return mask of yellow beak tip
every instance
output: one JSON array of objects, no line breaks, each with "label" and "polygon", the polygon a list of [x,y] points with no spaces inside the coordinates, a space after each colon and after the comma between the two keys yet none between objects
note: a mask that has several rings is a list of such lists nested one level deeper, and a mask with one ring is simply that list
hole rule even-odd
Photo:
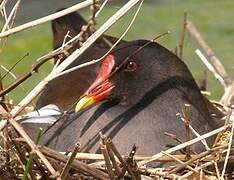
[{"label": "yellow beak tip", "polygon": [[78,112],[90,106],[95,103],[95,100],[93,96],[86,96],[81,99],[80,100],[76,105],[75,110],[75,112]]}]

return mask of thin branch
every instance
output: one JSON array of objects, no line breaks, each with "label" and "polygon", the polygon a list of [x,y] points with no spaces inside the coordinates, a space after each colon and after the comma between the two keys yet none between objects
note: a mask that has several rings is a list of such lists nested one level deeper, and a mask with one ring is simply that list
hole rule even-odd
[{"label": "thin branch", "polygon": [[207,156],[215,152],[225,148],[226,147],[228,146],[218,146],[220,147],[216,147],[209,150],[201,153],[195,156],[194,156],[189,160],[182,165],[179,165],[167,173],[169,174],[180,171],[181,170],[187,165],[188,165],[195,162],[196,161],[201,159],[205,157],[205,161],[208,161],[215,160],[214,158],[210,159],[211,158],[208,158],[212,156]]},{"label": "thin branch", "polygon": [[234,122],[232,119],[231,123],[232,121],[232,125],[230,135],[230,139],[229,140],[227,152],[223,167],[222,174],[221,175],[221,179],[224,179],[224,177],[228,161],[231,150],[233,138],[234,126]]},{"label": "thin branch", "polygon": [[5,8],[5,6],[8,1],[9,0],[3,0],[0,5],[0,10],[1,12],[4,6]]},{"label": "thin branch", "polygon": [[[26,54],[21,58],[8,70],[4,69],[8,72],[4,74],[0,79],[0,81],[4,79],[7,75],[8,74],[17,66],[17,64],[21,62],[25,57],[29,55],[28,53]],[[3,67],[2,66],[2,68],[3,68]]]},{"label": "thin branch", "polygon": [[[8,69],[2,65],[0,65],[1,68],[6,71],[6,74],[4,75],[10,74],[13,78],[15,81],[17,78],[17,76],[12,72],[11,71],[12,67],[9,69]],[[22,90],[26,95],[26,91],[24,87],[20,84],[19,86],[20,86]],[[4,91],[4,90],[3,89],[3,91]],[[5,95],[5,94],[4,93],[4,95]],[[1,94],[1,96],[2,96],[2,95]]]},{"label": "thin branch", "polygon": [[[8,20],[6,10],[5,5],[3,8],[2,15],[5,21],[6,22],[7,22],[7,18]],[[9,26],[7,25],[8,30],[9,28]]]},{"label": "thin branch", "polygon": [[71,165],[75,158],[77,153],[78,153],[80,148],[80,144],[78,142],[75,146],[75,147],[72,153],[65,166],[60,176],[62,180],[65,180],[71,167]]},{"label": "thin branch", "polygon": [[179,45],[179,53],[178,54],[181,59],[183,58],[183,50],[185,37],[186,33],[186,28],[187,16],[187,12],[188,11],[184,10],[183,26],[181,34],[181,37]]},{"label": "thin branch", "polygon": [[[200,166],[196,167],[195,170],[198,171],[204,168],[214,164],[215,162],[216,161],[212,161],[205,163]],[[181,176],[180,176],[179,180],[188,179],[192,179],[188,177],[191,176],[194,172],[193,171],[189,171],[189,172]]]},{"label": "thin branch", "polygon": [[16,33],[27,29],[38,25],[41,24],[45,23],[49,21],[51,21],[68,14],[74,12],[78,10],[86,7],[92,4],[93,0],[88,0],[84,1],[68,8],[55,13],[44,17],[31,22],[29,22],[25,24],[19,26],[9,30],[2,33],[0,33],[0,38],[6,37],[8,36]]},{"label": "thin branch", "polygon": [[[189,128],[191,124],[190,114],[191,112],[191,105],[187,104],[185,104],[182,110],[183,115],[184,119],[185,128],[186,132],[186,141],[188,141],[192,139],[192,136],[191,129]],[[192,146],[188,146],[187,148],[186,146],[186,153],[188,157],[189,159],[192,151]]]},{"label": "thin branch", "polygon": [[69,44],[72,43],[76,40],[77,40],[79,36],[75,36],[75,37],[70,40],[70,41],[65,44],[63,48],[61,47],[58,48],[37,59],[35,65],[34,63],[31,67],[31,70],[23,75],[14,82],[8,87],[1,91],[0,92],[0,96],[2,96],[8,93],[14,89],[20,84],[26,80],[33,75],[33,74],[38,72],[40,67],[49,60],[58,55],[63,53],[63,52],[68,50],[74,46]]},{"label": "thin branch", "polygon": [[[200,137],[200,135],[190,124],[189,127],[194,134],[198,137]],[[207,150],[210,149],[205,139],[204,139],[202,140],[201,141],[203,145],[204,145]],[[180,117],[180,121],[181,119],[184,123],[185,121],[183,117],[182,117]]]},{"label": "thin branch", "polygon": [[181,159],[176,158],[176,156],[169,154],[163,151],[162,152],[162,153],[171,158],[178,162],[182,165],[188,168],[188,169],[197,173],[197,171],[193,170],[195,169],[190,166],[185,164],[186,163],[180,160]]},{"label": "thin branch", "polygon": [[104,141],[102,137],[101,139],[102,139],[100,143],[100,148],[104,158],[108,174],[109,174],[110,179],[115,179],[115,174],[114,174],[112,166],[109,155],[107,151],[106,146],[103,141]]},{"label": "thin branch", "polygon": [[11,21],[13,20],[15,13],[17,10],[20,4],[21,0],[18,0],[15,4],[13,8],[12,9],[12,10],[7,19],[2,29],[1,33],[2,33],[8,28]]},{"label": "thin branch", "polygon": [[31,148],[33,152],[35,152],[40,158],[45,165],[48,169],[52,175],[52,176],[57,177],[58,174],[57,173],[53,167],[50,163],[41,152],[32,140],[27,134],[21,126],[22,125],[20,125],[12,118],[8,120],[9,122],[17,131],[26,141]]},{"label": "thin branch", "polygon": [[207,59],[199,49],[196,49],[195,52],[205,65],[210,72],[212,72],[215,77],[220,83],[222,86],[226,87],[226,84],[222,76],[220,76],[220,75],[216,70],[214,67]]},{"label": "thin branch", "polygon": [[[84,163],[81,162],[75,159],[74,159],[71,165],[72,167],[73,168],[81,172],[84,172],[89,174],[93,176],[98,179],[108,179],[108,175],[105,173],[99,170],[89,166]],[[61,154],[58,152],[51,149],[47,147],[41,146],[40,149],[42,153],[48,157],[52,158],[56,160],[61,161],[65,163],[68,161],[69,157],[66,156]]]},{"label": "thin branch", "polygon": [[[89,160],[102,161],[104,160],[104,156],[102,154],[84,153],[77,153],[76,157],[74,157],[78,160]],[[149,155],[135,155],[134,158],[134,160],[138,161],[147,160],[151,159],[153,157]],[[163,156],[158,159],[155,161],[162,162],[170,162],[175,161],[171,158],[166,156]],[[186,155],[172,155],[176,158],[182,161],[185,161],[186,159]],[[205,161],[209,161],[214,159],[211,156],[209,159],[209,157],[204,160]],[[197,155],[191,155],[191,158],[195,158],[200,155],[199,154]],[[63,152],[61,152],[59,153],[64,155],[67,153]],[[70,153],[66,156],[70,156],[71,155]],[[125,156],[121,156],[122,160],[124,157]],[[117,159],[117,157],[115,154],[115,159]],[[119,160],[116,162],[120,162]],[[107,146],[109,143],[108,141],[108,143]],[[112,148],[111,150],[113,151]],[[220,150],[220,147],[219,148]]]},{"label": "thin branch", "polygon": [[220,101],[220,104],[221,102],[224,106],[228,106],[232,104],[234,96],[234,80],[231,85],[230,87],[229,85],[229,87],[225,89],[225,92]]},{"label": "thin branch", "polygon": [[0,65],[1,68],[5,71],[6,71],[6,74],[10,74],[14,79],[17,79],[16,75],[14,74],[8,69],[4,66],[2,65]]},{"label": "thin branch", "polygon": [[109,0],[105,0],[102,4],[99,9],[95,14],[95,18],[98,16],[105,6],[108,1]]},{"label": "thin branch", "polygon": [[191,35],[197,42],[202,49],[206,56],[210,62],[214,67],[217,73],[222,77],[224,82],[225,82],[225,87],[228,87],[232,82],[232,80],[227,73],[225,69],[218,58],[217,58],[212,50],[207,44],[201,35],[197,30],[193,23],[191,21],[187,20],[186,25],[187,30],[188,30]]},{"label": "thin branch", "polygon": [[[177,151],[193,144],[207,138],[216,134],[226,129],[229,126],[225,126],[221,127],[210,132],[198,137],[184,143],[176,146],[165,151],[165,152],[170,154],[171,153]],[[153,157],[149,160],[142,161],[138,162],[138,165],[139,167],[144,165],[155,160],[156,160],[164,155],[161,151],[160,153],[157,154],[152,156]]]}]

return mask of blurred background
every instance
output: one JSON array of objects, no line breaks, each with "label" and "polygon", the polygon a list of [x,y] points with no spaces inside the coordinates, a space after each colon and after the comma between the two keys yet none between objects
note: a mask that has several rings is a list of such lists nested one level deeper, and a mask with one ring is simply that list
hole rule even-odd
[{"label": "blurred background", "polygon": [[[234,0],[189,0],[185,1],[177,0],[145,0],[142,8],[135,22],[124,39],[130,40],[139,39],[151,39],[160,33],[170,31],[170,34],[165,36],[158,40],[159,43],[173,51],[179,43],[183,22],[183,13],[185,9],[188,13],[188,19],[193,22],[208,44],[214,51],[217,56],[221,61],[229,74],[234,78],[234,63],[233,59],[234,45],[234,27],[233,23],[234,15]],[[47,23],[16,34],[2,40],[0,48],[0,64],[6,68],[10,69],[19,59],[24,58],[12,71],[17,78],[29,70],[36,59],[52,50],[52,35],[50,23]],[[22,24],[50,14],[59,9],[64,7],[68,7],[81,1],[69,0],[22,0],[14,26]],[[187,32],[184,47],[184,61],[187,65],[196,79],[201,79],[204,75],[205,68],[195,53],[195,49],[199,47]],[[46,76],[52,67],[52,63],[50,61],[40,69],[40,72],[32,77],[15,90],[7,95],[13,99],[15,103],[21,100],[42,78]],[[126,1],[113,0],[103,10],[97,20],[97,28],[119,9]],[[119,38],[128,25],[135,12],[135,7],[106,33]],[[208,89],[211,93],[210,98],[218,100],[223,93],[223,89],[211,73],[208,72]],[[3,79],[4,87],[6,87],[15,80],[10,74]],[[87,20],[92,12],[88,7],[80,12]],[[15,1],[11,0],[6,11],[8,15]],[[1,74],[3,75],[7,72],[0,67]],[[2,18],[0,24],[3,25]],[[28,52],[28,56],[24,57]]]}]

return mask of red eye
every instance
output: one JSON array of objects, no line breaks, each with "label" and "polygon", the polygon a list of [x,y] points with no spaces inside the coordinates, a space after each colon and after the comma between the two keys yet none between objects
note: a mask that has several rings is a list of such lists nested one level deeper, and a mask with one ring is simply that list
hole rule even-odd
[{"label": "red eye", "polygon": [[127,63],[129,64],[126,65],[125,71],[133,71],[137,70],[138,66],[135,62],[131,61]]}]

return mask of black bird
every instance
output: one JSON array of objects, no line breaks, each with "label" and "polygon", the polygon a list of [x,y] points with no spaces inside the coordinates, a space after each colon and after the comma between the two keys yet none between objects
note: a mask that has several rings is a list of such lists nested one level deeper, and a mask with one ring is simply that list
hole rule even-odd
[{"label": "black bird", "polygon": [[[166,148],[167,145],[175,144],[171,139],[164,135],[164,132],[169,132],[175,134],[184,141],[186,140],[184,125],[182,121],[177,119],[176,114],[182,111],[184,104],[191,104],[191,123],[193,127],[199,134],[203,134],[215,128],[207,108],[205,100],[186,65],[176,56],[168,50],[157,43],[144,40],[137,40],[122,44],[115,48],[111,54],[106,57],[100,65],[99,72],[96,79],[84,94],[83,98],[77,103],[76,110],[82,112],[70,114],[62,119],[45,134],[42,139],[42,143],[55,149],[61,151],[71,150],[76,142],[80,141],[84,148],[84,152],[99,152],[99,132],[102,132],[111,138],[121,153],[129,152],[134,143],[138,147],[137,154],[154,154]],[[36,132],[37,124],[28,124],[24,127],[31,133]],[[203,145],[199,144],[195,144],[195,150],[199,151],[203,149]],[[46,124],[41,125],[46,126]]]},{"label": "black bird", "polygon": [[[54,104],[58,106],[63,110],[68,110],[72,105],[84,92],[95,78],[97,74],[97,64],[75,71],[64,76],[58,78],[48,83],[47,87],[44,90],[41,95],[37,100],[36,109],[38,109],[49,104]],[[68,41],[72,38],[76,36],[81,30],[82,26],[87,25],[86,21],[78,12],[74,12],[67,15],[52,21],[53,43],[53,49],[57,49],[63,44],[64,38],[69,30],[69,36],[67,36],[66,41]],[[73,62],[68,68],[73,67],[79,64],[100,58],[110,48],[108,44],[115,43],[118,39],[107,35],[103,35],[80,57]],[[78,43],[67,52],[71,53],[78,48]],[[60,58],[61,61],[67,57],[65,55],[62,57],[55,57],[55,61]],[[119,43],[124,43],[125,41],[123,40]]]}]

